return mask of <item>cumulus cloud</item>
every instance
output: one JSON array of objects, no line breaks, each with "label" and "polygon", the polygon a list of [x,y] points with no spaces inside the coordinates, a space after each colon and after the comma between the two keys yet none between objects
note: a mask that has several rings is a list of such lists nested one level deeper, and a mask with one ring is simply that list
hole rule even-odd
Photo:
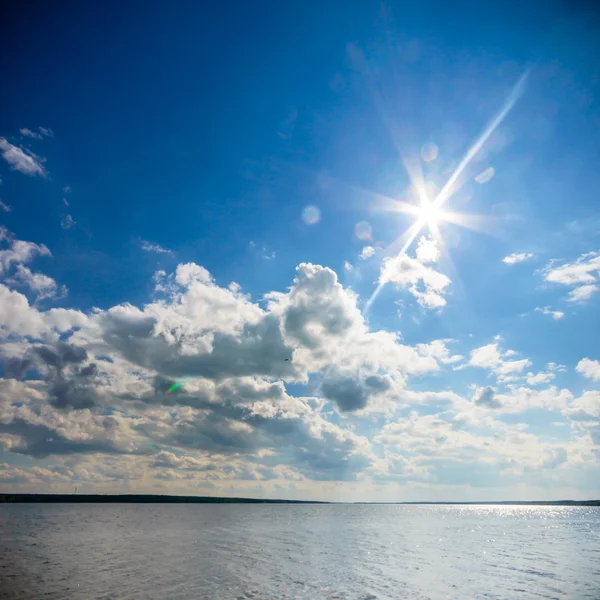
[{"label": "cumulus cloud", "polygon": [[[19,264],[11,281],[25,286],[36,294],[38,300],[46,298],[52,298],[57,296],[59,288],[55,280],[41,273],[33,273],[29,268]],[[61,295],[63,298],[66,294],[66,289],[63,285],[61,288]]]},{"label": "cumulus cloud", "polygon": [[[505,395],[484,386],[469,401],[450,391],[410,390],[411,379],[466,360],[451,350],[453,340],[440,339],[411,346],[402,343],[399,333],[370,329],[358,307],[358,295],[341,284],[332,269],[308,263],[300,264],[288,288],[255,301],[234,282],[221,287],[204,267],[189,262],[178,266],[173,273],[157,272],[153,300],[142,306],[124,304],[85,313],[70,309],[43,310],[30,305],[25,296],[0,284],[0,332],[3,337],[4,378],[0,380],[0,444],[5,451],[64,460],[66,477],[98,481],[144,473],[153,484],[162,481],[197,489],[202,483],[232,481],[340,482],[362,480],[436,480],[443,471],[440,460],[472,460],[475,455],[491,464],[537,466],[561,463],[562,454],[523,430],[496,420],[497,415],[539,407],[565,411],[574,399],[566,390],[510,387]],[[473,351],[467,359],[471,365],[488,368],[500,378],[525,372],[514,352],[501,350],[497,342]],[[424,244],[415,263],[434,262],[435,253]],[[41,481],[29,471],[11,475],[24,481]],[[27,276],[23,262],[10,260],[10,269]],[[556,373],[561,367],[548,365],[547,372]]]},{"label": "cumulus cloud", "polygon": [[510,265],[522,262],[530,259],[534,257],[534,253],[514,253],[503,257],[502,262]]},{"label": "cumulus cloud", "polygon": [[547,383],[555,379],[555,373],[551,372],[540,372],[536,374],[531,373],[527,373],[526,380],[529,385],[538,385]]},{"label": "cumulus cloud", "polygon": [[[440,308],[446,305],[445,292],[451,281],[447,276],[424,264],[423,260],[410,257],[404,253],[397,256],[385,259],[382,264],[379,280],[380,285],[390,282],[409,289],[410,293],[415,297],[421,306],[428,308]],[[418,248],[421,256],[431,261],[434,255],[434,251],[431,245],[435,242],[424,241],[425,237],[420,239]]]},{"label": "cumulus cloud", "polygon": [[73,339],[104,348],[107,354],[117,352],[129,362],[172,378],[186,375],[220,381],[233,377],[276,377],[291,382],[305,382],[311,374],[333,366],[342,371],[360,370],[361,381],[383,369],[401,382],[405,376],[439,369],[438,362],[431,356],[399,343],[397,334],[382,331],[370,332],[358,308],[356,295],[339,283],[334,272],[318,265],[302,264],[297,268],[297,275],[287,293],[268,293],[266,310],[254,303],[234,284],[225,288],[216,285],[209,272],[198,264],[180,264],[173,275],[159,274],[159,292],[165,296],[142,309],[129,305],[122,305],[91,315],[86,326],[74,335]]},{"label": "cumulus cloud", "polygon": [[600,361],[594,360],[588,358],[584,358],[579,361],[576,367],[576,371],[581,374],[585,377],[596,381],[600,381]]},{"label": "cumulus cloud", "polygon": [[12,290],[0,283],[0,337],[12,335],[38,337],[49,331],[49,329],[42,316],[37,310],[30,306],[26,297],[18,292]]},{"label": "cumulus cloud", "polygon": [[364,246],[359,256],[361,260],[365,260],[374,256],[376,252],[376,249],[372,246]]},{"label": "cumulus cloud", "polygon": [[573,287],[568,296],[568,300],[572,302],[584,302],[597,292],[600,288],[597,284],[600,278],[600,256],[598,252],[590,252],[581,255],[574,263],[567,263],[559,266],[555,266],[556,261],[550,261],[543,271],[545,280],[549,282],[563,285]]},{"label": "cumulus cloud", "polygon": [[22,295],[6,290],[15,305],[14,313],[23,316],[4,319],[12,328],[26,321],[30,332],[40,335],[47,334],[55,326],[80,328],[72,339],[95,347],[109,355],[116,352],[133,364],[173,377],[185,375],[218,381],[233,377],[258,376],[276,377],[291,381],[305,381],[310,373],[334,364],[342,370],[361,368],[361,382],[384,368],[401,382],[406,375],[439,369],[434,352],[416,350],[398,343],[398,335],[387,332],[369,332],[358,307],[356,295],[340,285],[334,272],[320,266],[305,264],[298,266],[297,276],[288,292],[267,295],[267,311],[252,303],[236,286],[218,287],[206,269],[190,263],[178,267],[174,275],[161,277],[165,297],[141,309],[126,304],[87,316],[76,311],[37,313]]},{"label": "cumulus cloud", "polygon": [[347,272],[352,272],[354,269],[353,265],[347,261],[345,261],[344,264],[344,270]]},{"label": "cumulus cloud", "polygon": [[0,211],[6,213],[11,212],[12,208],[8,205],[2,201],[0,201]]},{"label": "cumulus cloud", "polygon": [[368,402],[371,397],[381,394],[389,390],[393,385],[390,378],[377,375],[372,375],[362,378],[358,375],[354,374],[335,373],[329,375],[321,385],[321,391],[325,398],[335,402],[341,412],[346,412],[360,410],[366,408]]},{"label": "cumulus cloud", "polygon": [[563,414],[573,421],[580,421],[587,422],[591,424],[600,423],[600,391],[585,391],[580,397],[576,398],[563,409]]},{"label": "cumulus cloud", "polygon": [[38,256],[51,256],[49,249],[43,244],[39,245],[32,242],[23,241],[14,239],[4,227],[0,226],[0,242],[4,241],[9,243],[9,247],[0,251],[0,275],[9,271],[11,267],[15,265],[28,263]]},{"label": "cumulus cloud", "polygon": [[416,253],[416,258],[422,262],[425,263],[437,262],[440,256],[440,252],[434,239],[421,236],[418,242]]},{"label": "cumulus cloud", "polygon": [[87,351],[83,348],[64,342],[58,342],[54,346],[48,345],[33,346],[30,351],[20,358],[12,357],[7,364],[7,371],[15,377],[23,377],[32,367],[44,374],[44,380],[47,384],[48,396],[49,403],[58,409],[71,408],[81,409],[94,407],[98,402],[99,396],[93,381],[98,371],[96,365],[92,363],[82,366],[88,357]]},{"label": "cumulus cloud", "polygon": [[30,151],[24,148],[15,146],[9,142],[4,138],[0,137],[0,151],[5,161],[15,170],[17,170],[27,175],[35,176],[36,175],[45,176],[45,171],[43,167],[43,160],[38,157]]},{"label": "cumulus cloud", "polygon": [[[8,248],[0,250],[0,277],[4,277],[6,283],[14,287],[25,287],[35,293],[38,300],[57,296],[58,290],[58,285],[53,279],[41,273],[34,273],[26,264],[41,256],[51,256],[49,249],[44,245],[14,239],[12,235],[4,228],[0,226],[0,242],[8,243]],[[62,295],[66,295],[66,288],[62,287],[61,291]]]},{"label": "cumulus cloud", "polygon": [[514,380],[519,377],[523,370],[532,364],[528,359],[512,360],[506,360],[506,357],[514,355],[514,351],[509,350],[504,352],[499,347],[498,343],[496,342],[472,350],[470,355],[469,364],[471,366],[488,369],[496,376],[498,380],[506,382]]},{"label": "cumulus cloud", "polygon": [[44,393],[27,382],[19,382],[13,379],[0,380],[0,445],[7,451],[43,458],[51,455],[59,456],[89,453],[123,454],[141,452],[136,445],[141,441],[132,426],[132,420],[116,416],[94,414],[87,409],[67,413],[58,411],[44,400]]}]

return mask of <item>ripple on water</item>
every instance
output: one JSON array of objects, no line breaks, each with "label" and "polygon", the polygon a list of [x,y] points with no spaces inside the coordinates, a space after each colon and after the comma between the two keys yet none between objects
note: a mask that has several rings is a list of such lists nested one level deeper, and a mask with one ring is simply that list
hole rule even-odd
[{"label": "ripple on water", "polygon": [[567,507],[340,505],[295,506],[291,505],[15,505],[0,505],[0,598],[103,599],[164,598],[238,600],[388,600],[397,599],[422,600],[480,598],[600,598],[599,539],[600,509]]}]

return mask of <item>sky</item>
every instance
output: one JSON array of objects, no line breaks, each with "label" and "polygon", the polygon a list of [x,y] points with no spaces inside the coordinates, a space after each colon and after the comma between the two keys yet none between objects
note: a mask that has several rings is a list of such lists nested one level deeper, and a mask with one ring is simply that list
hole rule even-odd
[{"label": "sky", "polygon": [[17,3],[0,25],[5,51],[0,56],[0,491],[217,495],[343,501],[441,501],[585,499],[600,497],[600,173],[596,164],[600,151],[600,16],[593,3],[547,2],[380,4],[369,2],[139,3]]}]

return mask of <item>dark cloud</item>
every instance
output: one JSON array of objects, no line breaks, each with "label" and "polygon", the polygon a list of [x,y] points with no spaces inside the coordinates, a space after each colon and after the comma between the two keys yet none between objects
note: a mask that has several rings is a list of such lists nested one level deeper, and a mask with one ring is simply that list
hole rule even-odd
[{"label": "dark cloud", "polygon": [[39,359],[48,366],[57,369],[61,369],[70,364],[78,364],[87,360],[87,351],[83,348],[64,342],[58,342],[54,348],[47,346],[37,346],[32,350]]},{"label": "dark cloud", "polygon": [[96,389],[97,384],[95,380],[98,370],[96,364],[92,363],[79,368],[75,368],[87,360],[88,355],[86,349],[64,342],[59,342],[53,346],[47,345],[36,346],[29,351],[28,355],[21,359],[16,358],[10,359],[6,362],[5,371],[9,377],[21,378],[25,376],[28,369],[34,366],[40,366],[44,376],[44,380],[48,385],[48,401],[55,407],[61,409],[71,408],[76,409],[93,408],[101,398]]},{"label": "dark cloud", "polygon": [[107,313],[102,320],[105,341],[127,359],[146,368],[153,369],[167,377],[198,376],[218,381],[230,377],[257,376],[285,377],[296,375],[294,364],[283,359],[292,357],[292,347],[285,345],[277,317],[268,314],[258,322],[244,325],[239,335],[234,335],[218,332],[214,334],[211,352],[192,354],[181,353],[181,343],[170,343],[161,335],[153,335],[157,321],[152,317],[131,318],[122,314]]},{"label": "dark cloud", "polygon": [[12,357],[5,360],[4,369],[5,377],[17,379],[22,379],[33,365],[33,361],[29,358],[25,357],[25,358]]},{"label": "dark cloud", "polygon": [[61,409],[69,408],[78,409],[92,408],[97,404],[100,398],[95,386],[91,379],[95,373],[95,365],[92,364],[84,370],[93,371],[91,376],[82,375],[81,372],[69,378],[65,378],[61,373],[55,374],[47,380],[49,385],[49,402],[55,407]]},{"label": "dark cloud", "polygon": [[37,358],[41,360],[41,362],[47,366],[52,367],[58,369],[62,368],[62,362],[59,354],[49,347],[47,346],[38,346],[33,349],[33,352]]},{"label": "dark cloud", "polygon": [[85,377],[92,377],[97,375],[98,371],[97,365],[94,363],[92,363],[80,369],[79,374],[80,376]]},{"label": "dark cloud", "polygon": [[338,377],[324,381],[321,387],[321,391],[326,399],[334,401],[342,412],[355,411],[366,407],[369,395],[356,379],[349,377]]},{"label": "dark cloud", "polygon": [[473,397],[474,403],[479,406],[484,406],[490,408],[500,408],[502,404],[495,396],[495,390],[489,386],[485,386],[487,387],[477,389]]},{"label": "dark cloud", "polygon": [[389,377],[385,377],[376,375],[372,375],[365,378],[365,384],[370,388],[379,392],[384,392],[391,388],[391,382]]},{"label": "dark cloud", "polygon": [[83,348],[70,344],[62,342],[57,343],[57,350],[63,362],[63,364],[67,364],[71,363],[76,364],[83,362],[87,359],[87,351]]},{"label": "dark cloud", "polygon": [[[195,407],[201,412],[174,418],[166,428],[157,431],[152,423],[140,423],[138,430],[144,435],[167,447],[198,450],[227,455],[243,455],[252,461],[258,450],[267,449],[275,451],[260,461],[267,466],[287,465],[311,478],[322,480],[352,480],[372,459],[369,453],[359,445],[359,438],[326,421],[316,414],[305,401],[286,396],[282,385],[229,381],[214,389],[212,394],[183,392],[166,396],[173,404]],[[152,404],[157,402],[150,393],[143,401]]]},{"label": "dark cloud", "polygon": [[28,455],[38,458],[44,458],[50,455],[62,455],[100,452],[104,453],[119,454],[124,453],[111,440],[103,439],[82,439],[72,440],[67,438],[59,432],[45,424],[35,424],[21,418],[16,418],[7,423],[0,422],[0,432],[15,435],[20,438],[19,443],[10,447],[11,452]]},{"label": "dark cloud", "polygon": [[391,381],[388,377],[384,377],[376,375],[369,376],[362,380],[357,376],[334,374],[326,379],[321,386],[321,391],[324,397],[335,402],[341,412],[349,412],[364,409],[367,405],[370,397],[386,391],[391,388]]}]

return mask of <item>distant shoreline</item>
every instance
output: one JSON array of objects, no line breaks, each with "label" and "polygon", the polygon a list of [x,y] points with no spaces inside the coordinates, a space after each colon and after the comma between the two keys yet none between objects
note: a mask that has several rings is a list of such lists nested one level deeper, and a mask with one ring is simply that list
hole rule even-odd
[{"label": "distant shoreline", "polygon": [[1,493],[0,498],[0,503],[152,503],[213,504],[217,503],[236,504],[314,504],[383,505],[477,505],[484,506],[488,505],[527,506],[577,506],[600,507],[600,500],[575,501],[571,500],[545,501],[521,501],[447,502],[333,502],[273,499],[198,496],[181,496],[129,494],[11,494]]}]

